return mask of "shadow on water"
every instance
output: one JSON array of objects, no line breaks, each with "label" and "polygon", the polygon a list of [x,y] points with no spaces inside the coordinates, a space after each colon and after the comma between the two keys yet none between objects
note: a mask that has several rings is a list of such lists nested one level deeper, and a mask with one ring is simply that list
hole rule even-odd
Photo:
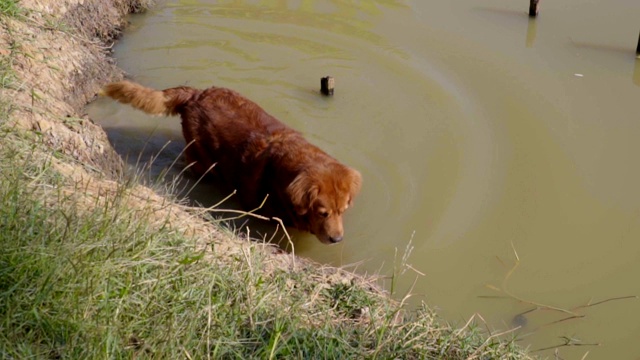
[{"label": "shadow on water", "polygon": [[[286,235],[282,230],[278,222],[264,220],[243,210],[233,193],[224,192],[214,181],[207,177],[201,178],[196,176],[190,171],[182,156],[186,144],[174,131],[167,129],[155,129],[149,133],[149,129],[127,128],[113,128],[105,127],[107,136],[117,152],[146,185],[150,185],[161,192],[175,196],[182,202],[190,206],[209,209],[208,213],[212,221],[221,225],[228,230],[239,233],[243,237],[248,237],[256,241],[264,241],[272,243],[285,250],[290,250],[290,245]],[[291,237],[291,231],[287,229]]]}]

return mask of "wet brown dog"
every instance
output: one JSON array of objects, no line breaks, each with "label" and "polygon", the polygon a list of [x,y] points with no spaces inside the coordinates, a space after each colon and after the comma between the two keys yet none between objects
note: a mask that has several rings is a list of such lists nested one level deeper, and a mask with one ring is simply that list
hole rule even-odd
[{"label": "wet brown dog", "polygon": [[185,152],[188,163],[193,163],[192,169],[200,176],[208,171],[231,190],[235,188],[245,209],[253,209],[260,205],[268,194],[268,199],[261,212],[266,215],[280,218],[286,224],[315,234],[322,243],[335,243],[341,241],[344,235],[342,216],[360,190],[362,178],[359,172],[341,163],[304,139],[302,135],[267,113],[258,105],[233,90],[215,87],[200,90],[189,87],[177,87],[164,90],[154,90],[132,82],[124,81],[107,85],[103,91],[104,95],[153,115],[181,115],[183,134],[188,145]]}]

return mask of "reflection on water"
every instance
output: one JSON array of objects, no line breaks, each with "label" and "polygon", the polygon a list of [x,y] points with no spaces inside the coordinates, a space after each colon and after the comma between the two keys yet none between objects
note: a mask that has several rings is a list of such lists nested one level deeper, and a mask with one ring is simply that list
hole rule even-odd
[{"label": "reflection on water", "polygon": [[526,41],[525,43],[527,48],[532,48],[535,42],[537,31],[537,24],[538,22],[534,19],[529,18],[531,19],[528,20],[528,24],[526,36]]},{"label": "reflection on water", "polygon": [[[403,275],[396,278],[396,297],[410,289],[416,276],[414,304],[423,301],[438,308],[447,321],[463,323],[476,312],[493,328],[504,331],[516,325],[523,344],[536,349],[562,345],[564,335],[584,346],[562,346],[559,353],[565,358],[580,358],[589,350],[589,359],[634,358],[640,354],[632,345],[640,333],[640,304],[627,296],[640,294],[637,278],[640,270],[640,171],[636,158],[640,152],[639,61],[633,58],[639,5],[635,0],[547,2],[540,17],[529,21],[524,3],[489,0],[480,7],[472,0],[347,1],[343,0],[233,1],[184,0],[161,3],[147,15],[132,17],[132,26],[115,50],[119,64],[138,81],[158,89],[183,84],[199,87],[222,85],[240,91],[331,154],[362,172],[365,186],[345,220],[346,240],[337,246],[323,246],[306,234],[292,232],[297,254],[340,267],[355,263],[357,271],[400,275],[404,250],[413,248]],[[183,146],[178,118],[152,118],[103,99],[89,107],[92,118],[102,123],[119,152],[136,164],[153,158],[152,175],[174,164]],[[224,197],[210,184],[201,184],[188,193],[191,199],[208,207]],[[319,79],[327,74],[336,78],[336,93],[331,99],[318,95]],[[251,234],[270,237],[275,226],[250,223]]]}]

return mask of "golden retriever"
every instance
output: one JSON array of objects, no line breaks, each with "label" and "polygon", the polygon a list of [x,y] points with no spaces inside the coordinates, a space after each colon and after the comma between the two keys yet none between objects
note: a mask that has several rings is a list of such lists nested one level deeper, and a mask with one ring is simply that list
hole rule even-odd
[{"label": "golden retriever", "polygon": [[236,189],[243,208],[253,209],[260,205],[268,194],[267,201],[259,213],[282,219],[285,224],[314,234],[322,243],[336,243],[342,241],[344,235],[342,215],[350,206],[360,190],[362,179],[359,172],[341,163],[320,149],[305,140],[301,133],[289,127],[264,111],[260,106],[236,92],[227,88],[213,87],[203,90],[184,86],[160,90],[151,89],[129,81],[108,84],[101,93],[152,115],[181,115],[183,135],[187,144],[185,155],[197,175],[203,175],[208,171],[230,190]]}]

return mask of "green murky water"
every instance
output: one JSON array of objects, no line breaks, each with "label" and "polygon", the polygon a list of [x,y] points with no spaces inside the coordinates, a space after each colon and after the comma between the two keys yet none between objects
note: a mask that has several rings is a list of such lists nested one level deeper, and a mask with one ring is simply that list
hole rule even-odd
[{"label": "green murky water", "polygon": [[[438,308],[446,320],[462,324],[476,313],[497,333],[518,325],[522,344],[537,349],[563,344],[562,336],[598,346],[561,347],[562,358],[617,359],[640,358],[640,301],[616,298],[640,294],[640,112],[640,61],[635,60],[640,3],[634,0],[542,2],[539,19],[532,21],[527,18],[528,1],[373,0],[369,1],[328,0],[264,1],[165,0],[147,14],[131,18],[132,26],[114,50],[119,63],[137,81],[160,88],[186,84],[197,87],[224,86],[239,90],[336,157],[362,171],[365,181],[362,193],[346,217],[346,239],[341,245],[325,247],[310,236],[294,232],[296,253],[324,263],[356,267],[356,271],[395,276],[394,291],[399,298],[412,288],[414,304],[423,301]],[[178,119],[152,118],[102,99],[89,106],[89,113],[106,128],[119,151],[133,162],[158,152],[169,139],[173,142],[155,159],[155,172],[172,163],[182,148]],[[318,94],[320,76],[336,77],[336,96],[327,99]],[[204,204],[221,195],[203,185],[193,195]],[[553,349],[539,354],[553,356]]]}]

